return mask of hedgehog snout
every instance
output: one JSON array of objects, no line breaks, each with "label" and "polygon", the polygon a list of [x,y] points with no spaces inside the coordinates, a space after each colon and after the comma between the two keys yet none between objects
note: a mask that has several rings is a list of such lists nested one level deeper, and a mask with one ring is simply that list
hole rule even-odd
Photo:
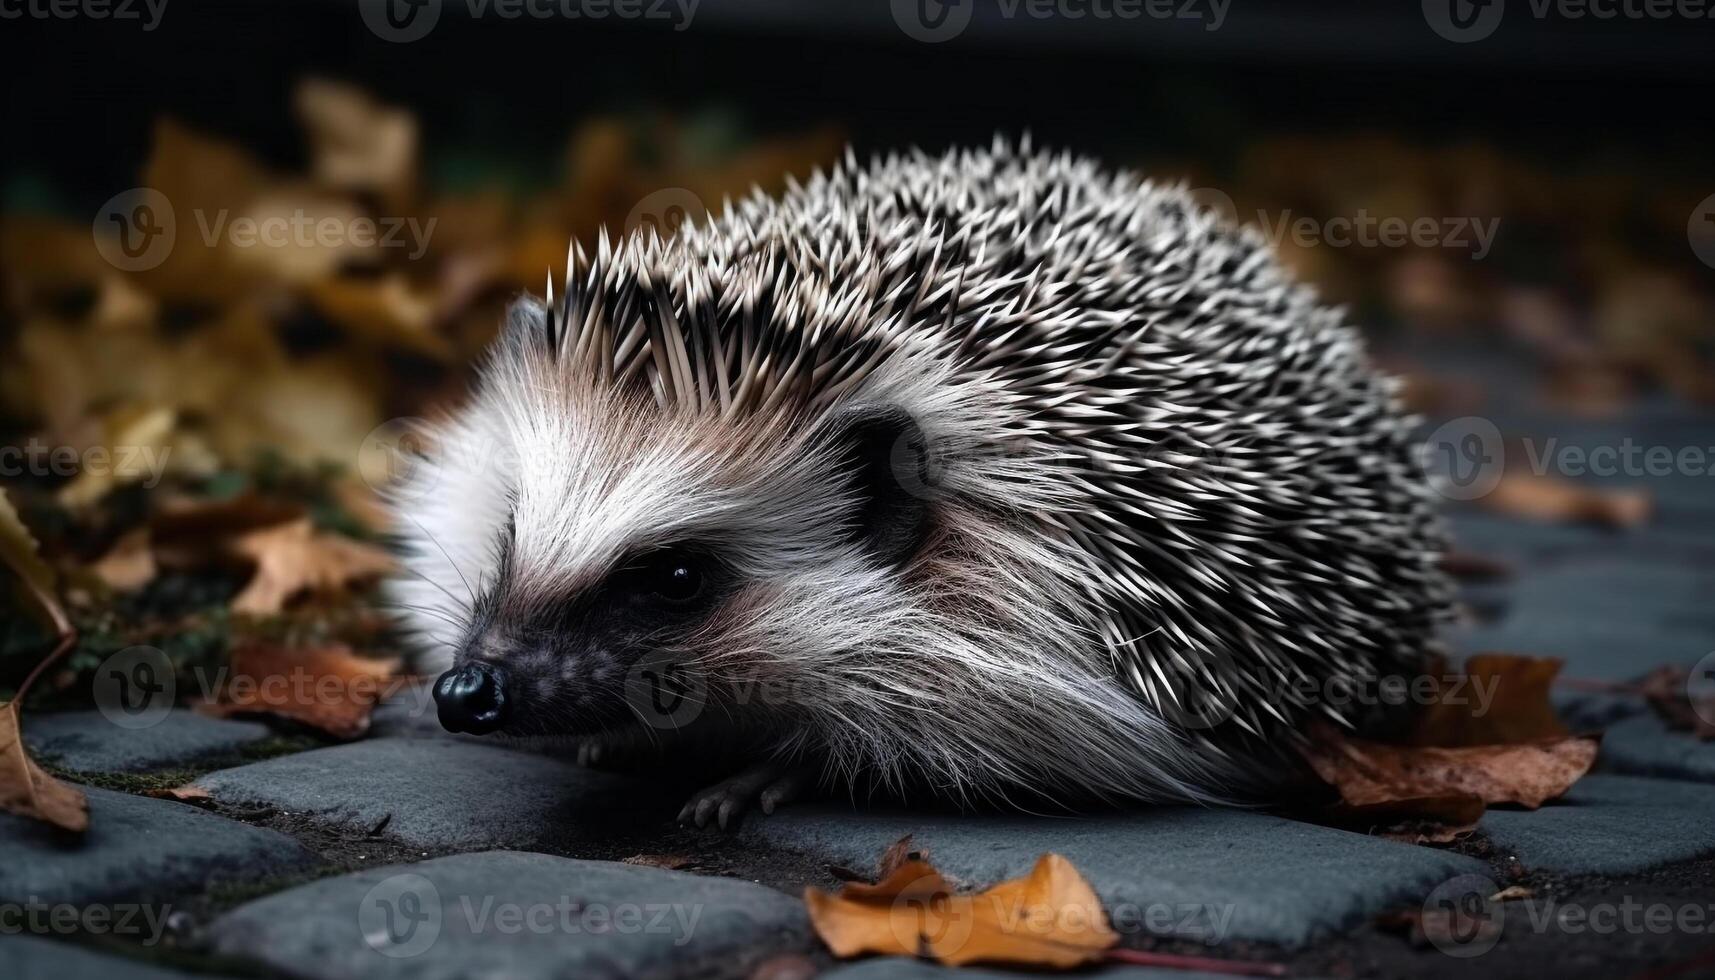
[{"label": "hedgehog snout", "polygon": [[504,670],[492,664],[477,661],[446,671],[437,681],[433,690],[440,722],[447,731],[488,734],[498,730],[505,724],[510,704],[507,689],[507,676]]}]

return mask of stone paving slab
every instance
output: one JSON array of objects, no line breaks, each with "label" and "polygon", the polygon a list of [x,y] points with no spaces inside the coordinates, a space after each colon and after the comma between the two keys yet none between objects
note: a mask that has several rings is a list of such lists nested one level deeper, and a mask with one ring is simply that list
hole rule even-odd
[{"label": "stone paving slab", "polygon": [[909,832],[940,870],[971,885],[985,885],[1026,874],[1042,853],[1054,851],[1070,859],[1092,883],[1121,931],[1146,931],[1211,942],[1243,938],[1297,946],[1352,925],[1396,903],[1415,901],[1447,877],[1485,867],[1468,857],[1245,811],[1175,807],[1093,818],[968,817],[906,813],[856,813],[824,807],[794,808],[746,823],[743,833],[762,843],[819,855],[832,863],[871,873],[886,847]]},{"label": "stone paving slab", "polygon": [[480,977],[532,978],[681,977],[744,977],[758,962],[781,953],[808,951],[814,942],[801,900],[753,883],[612,862],[588,861],[521,852],[497,851],[459,855],[391,868],[372,869],[308,884],[243,905],[212,923],[208,933],[216,952],[255,959],[290,976],[322,980],[406,978],[429,980]]},{"label": "stone paving slab", "polygon": [[[864,960],[819,974],[819,980],[1019,980],[1036,974],[976,968],[951,969],[929,962],[898,957],[878,958]],[[1113,967],[1091,971],[1082,971],[1073,975],[1083,980],[1229,980],[1223,976],[1202,972],[1136,967]]]},{"label": "stone paving slab", "polygon": [[630,829],[640,813],[656,818],[676,812],[676,801],[664,793],[656,781],[592,771],[563,760],[516,750],[458,740],[391,737],[320,749],[210,773],[195,781],[220,800],[268,805],[334,822],[370,828],[386,819],[387,834],[423,847],[456,849],[542,847],[554,841],[600,840],[619,829]]},{"label": "stone paving slab", "polygon": [[292,839],[273,831],[249,826],[176,802],[86,788],[90,806],[90,829],[79,838],[37,821],[0,813],[0,902],[94,903],[142,900],[166,902],[175,896],[202,892],[217,879],[249,880],[310,868],[318,862],[314,855]]},{"label": "stone paving slab", "polygon": [[1671,731],[1656,715],[1645,713],[1609,725],[1605,730],[1598,764],[1605,771],[1642,776],[1650,776],[1715,783],[1715,741],[1700,741],[1687,733]]},{"label": "stone paving slab", "polygon": [[[29,935],[10,935],[0,938],[0,975],[12,980],[189,980],[193,975],[153,964],[96,951],[67,942],[51,940]],[[207,974],[195,974],[204,980],[217,980]]]},{"label": "stone paving slab", "polygon": [[208,718],[187,710],[172,710],[156,723],[142,728],[124,728],[109,721],[99,710],[27,715],[24,721],[24,739],[37,757],[69,770],[84,772],[142,772],[235,752],[244,746],[270,737],[269,728],[259,723]]},{"label": "stone paving slab", "polygon": [[1715,787],[1682,781],[1597,774],[1585,777],[1561,800],[1534,811],[1490,810],[1479,826],[1498,847],[1516,856],[1527,869],[1573,873],[1620,873],[1631,872],[1715,852]]}]

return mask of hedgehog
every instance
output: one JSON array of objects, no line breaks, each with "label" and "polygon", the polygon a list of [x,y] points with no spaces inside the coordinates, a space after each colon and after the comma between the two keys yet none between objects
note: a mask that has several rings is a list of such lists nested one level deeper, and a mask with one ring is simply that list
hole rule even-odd
[{"label": "hedgehog", "polygon": [[573,241],[561,285],[512,302],[467,404],[428,430],[423,453],[393,494],[405,567],[391,594],[433,671],[439,720],[460,733],[579,738],[582,761],[715,750],[722,777],[679,814],[702,827],[819,790],[1014,808],[1253,803],[1281,793],[1296,771],[1293,749],[1314,722],[1356,723],[1355,699],[1332,697],[1429,664],[1449,601],[1439,520],[1396,383],[1371,365],[1355,327],[1284,270],[1260,234],[1198,206],[1193,194],[1079,157],[999,140],[985,149],[854,157],[770,197],[760,191],[664,235],[648,226],[587,252]]}]

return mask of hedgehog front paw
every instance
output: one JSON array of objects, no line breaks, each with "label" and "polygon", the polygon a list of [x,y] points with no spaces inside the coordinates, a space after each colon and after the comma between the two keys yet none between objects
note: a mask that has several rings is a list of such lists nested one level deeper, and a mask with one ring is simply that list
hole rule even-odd
[{"label": "hedgehog front paw", "polygon": [[806,768],[778,763],[763,763],[749,768],[734,776],[694,794],[681,810],[677,818],[679,823],[705,828],[714,820],[722,830],[736,827],[739,819],[753,804],[758,805],[764,814],[772,814],[776,808],[802,798],[811,778]]}]

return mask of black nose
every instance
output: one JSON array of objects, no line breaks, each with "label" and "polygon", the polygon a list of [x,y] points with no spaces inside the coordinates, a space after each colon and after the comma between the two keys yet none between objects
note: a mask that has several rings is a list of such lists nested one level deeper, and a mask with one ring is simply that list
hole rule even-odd
[{"label": "black nose", "polygon": [[438,709],[439,720],[447,731],[486,734],[498,730],[504,722],[508,706],[504,673],[498,668],[485,663],[476,662],[447,671],[436,682],[433,693]]}]

